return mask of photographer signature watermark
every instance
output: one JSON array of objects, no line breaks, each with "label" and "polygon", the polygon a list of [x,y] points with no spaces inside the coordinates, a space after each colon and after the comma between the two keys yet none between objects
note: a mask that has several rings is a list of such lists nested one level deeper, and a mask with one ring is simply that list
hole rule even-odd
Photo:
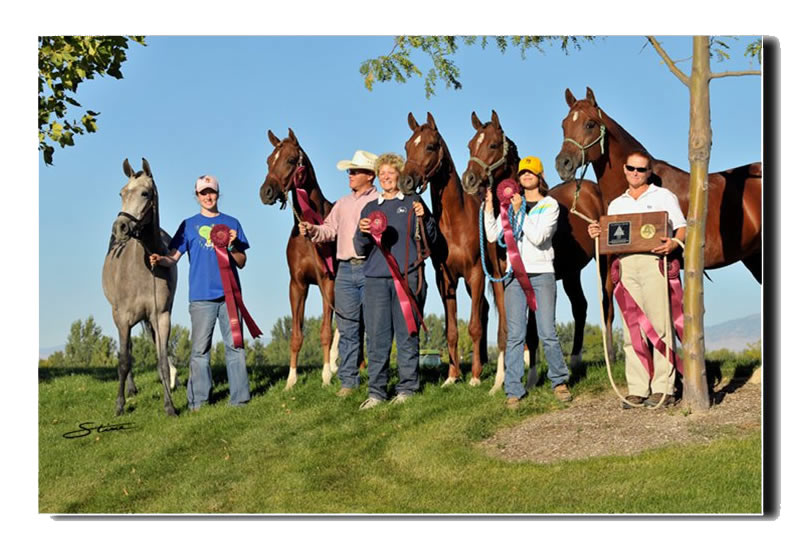
[{"label": "photographer signature watermark", "polygon": [[97,425],[93,422],[84,422],[77,425],[80,429],[63,434],[62,437],[68,439],[81,438],[90,435],[92,432],[101,433],[130,430],[135,429],[133,423],[107,424],[106,425],[102,424]]}]

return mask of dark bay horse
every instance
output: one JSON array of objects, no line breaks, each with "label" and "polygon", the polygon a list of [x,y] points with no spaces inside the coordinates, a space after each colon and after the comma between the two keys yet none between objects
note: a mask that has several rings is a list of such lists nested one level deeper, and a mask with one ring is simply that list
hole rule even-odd
[{"label": "dark bay horse", "polygon": [[131,327],[144,320],[155,341],[158,360],[158,371],[163,387],[165,412],[170,416],[176,415],[170,392],[170,382],[174,382],[174,369],[169,362],[167,352],[171,320],[171,312],[177,280],[177,266],[166,267],[158,266],[151,270],[149,256],[153,253],[165,255],[171,237],[160,228],[157,190],[148,161],[142,158],[142,171],[134,172],[126,158],[122,170],[129,180],[121,190],[122,208],[112,226],[112,233],[102,272],[102,284],[104,293],[112,307],[112,314],[119,333],[119,356],[118,367],[119,385],[116,403],[116,415],[124,413],[126,380],[129,384],[129,394],[136,393],[131,366]]},{"label": "dark bay horse", "polygon": [[[572,369],[580,364],[588,305],[580,282],[580,272],[594,256],[594,245],[587,232],[588,222],[578,216],[570,215],[577,185],[575,181],[569,181],[551,188],[548,193],[559,202],[560,210],[557,229],[553,239],[555,276],[560,279],[571,304],[574,321],[574,335],[570,363]],[[468,145],[470,158],[462,178],[462,184],[466,192],[483,200],[487,188],[494,190],[497,184],[507,178],[516,180],[520,158],[516,144],[504,132],[496,112],[492,111],[491,121],[482,123],[476,114],[472,112],[472,124],[477,132]],[[595,182],[583,181],[578,197],[577,210],[591,219],[598,219],[603,210],[599,190]],[[506,251],[494,243],[484,243],[487,247],[486,266],[496,280],[506,272]],[[502,282],[493,282],[498,311],[498,346],[504,354],[506,338],[504,295],[504,286]],[[531,314],[528,318],[527,342],[529,351],[538,349],[538,337],[535,316]],[[499,388],[503,381],[503,355],[498,357],[498,370],[494,387]],[[604,310],[609,333],[613,311],[608,308],[608,296],[604,294]],[[495,216],[499,216],[499,202],[493,191],[493,203]],[[488,253],[491,248],[496,248],[493,254]]]},{"label": "dark bay horse", "polygon": [[[298,226],[298,217],[302,215],[296,185],[300,182],[308,197],[310,208],[324,219],[333,206],[324,196],[318,184],[312,163],[300,145],[291,127],[287,138],[281,141],[269,129],[268,136],[274,149],[267,159],[268,172],[259,192],[262,202],[266,205],[272,205],[279,201],[284,209],[291,194],[294,223],[289,238],[286,251],[290,277],[290,290],[289,294],[292,316],[292,330],[289,374],[285,389],[291,389],[297,381],[297,358],[303,342],[303,329],[305,304],[310,284],[320,287],[323,300],[323,311],[320,338],[323,354],[322,385],[328,385],[336,369],[335,356],[339,349],[332,345],[332,320],[334,297],[334,279],[326,270],[326,265],[310,240],[300,234]],[[335,260],[335,244],[330,243],[323,245]]]},{"label": "dark bay horse", "polygon": [[[761,204],[762,196],[761,163],[757,162],[708,175],[708,201],[705,243],[705,268],[714,269],[742,261],[757,281],[761,283]],[[590,162],[597,176],[606,210],[610,201],[622,194],[628,188],[622,167],[632,149],[646,149],[598,106],[592,90],[587,87],[586,99],[576,100],[568,88],[565,94],[569,112],[562,123],[564,142],[556,160],[557,170],[562,178],[573,177],[578,168]],[[670,190],[676,195],[684,214],[688,213],[689,195],[689,174],[663,161],[653,159],[653,182]]]},{"label": "dark bay horse", "polygon": [[419,125],[413,115],[409,112],[408,123],[413,133],[405,145],[407,160],[398,183],[399,189],[404,193],[410,193],[431,184],[431,211],[444,238],[437,240],[431,251],[438,289],[446,312],[446,329],[449,357],[448,377],[444,385],[454,383],[460,376],[460,359],[458,351],[458,337],[456,292],[459,278],[463,278],[472,304],[469,325],[469,333],[473,342],[471,386],[480,385],[480,375],[487,356],[485,327],[488,321],[488,303],[484,295],[484,274],[480,264],[480,249],[477,227],[479,203],[478,199],[463,192],[455,166],[446,144],[438,130],[433,116],[428,112],[426,124]]}]

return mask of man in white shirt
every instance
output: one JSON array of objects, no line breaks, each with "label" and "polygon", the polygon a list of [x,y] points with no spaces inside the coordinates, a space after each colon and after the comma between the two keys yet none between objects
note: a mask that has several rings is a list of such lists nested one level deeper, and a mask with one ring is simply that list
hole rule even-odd
[{"label": "man in white shirt", "polygon": [[[644,150],[630,153],[623,168],[628,184],[628,190],[609,204],[608,215],[666,211],[675,235],[671,238],[662,237],[662,244],[652,249],[649,253],[629,254],[620,256],[620,281],[643,311],[661,339],[665,341],[668,327],[665,319],[669,306],[664,293],[664,277],[659,268],[663,255],[669,255],[685,241],[686,221],[676,196],[668,189],[647,183],[652,171],[651,158]],[[675,374],[666,357],[656,350],[653,351],[654,374],[652,379],[633,348],[627,325],[623,321],[625,365],[628,388],[627,402],[653,407],[660,403],[664,394],[663,406],[674,404],[674,388]],[[595,238],[601,233],[598,222],[588,226],[589,237]]]}]

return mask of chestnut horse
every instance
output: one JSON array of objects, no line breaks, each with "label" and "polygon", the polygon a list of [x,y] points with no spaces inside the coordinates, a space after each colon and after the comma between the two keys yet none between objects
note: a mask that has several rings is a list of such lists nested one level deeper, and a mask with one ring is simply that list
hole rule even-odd
[{"label": "chestnut horse", "polygon": [[[761,163],[757,162],[708,175],[708,199],[705,244],[705,268],[710,269],[723,267],[741,260],[757,281],[761,283],[761,202],[762,196]],[[586,99],[576,100],[568,88],[565,94],[570,111],[562,123],[564,142],[556,160],[557,171],[562,178],[573,177],[577,169],[585,164],[591,163],[598,178],[605,211],[610,202],[628,189],[622,167],[632,149],[645,149],[640,143],[598,107],[592,90],[587,87]],[[663,161],[653,159],[653,182],[670,190],[676,195],[684,214],[688,213],[689,195],[689,174]]]},{"label": "chestnut horse", "polygon": [[[560,279],[571,304],[574,321],[574,333],[570,367],[574,368],[580,364],[588,302],[584,295],[580,279],[580,272],[594,255],[594,244],[587,232],[588,223],[583,219],[569,213],[575,197],[576,182],[570,181],[551,188],[548,193],[559,202],[560,209],[557,229],[553,239],[555,276]],[[497,184],[507,178],[516,180],[520,158],[517,147],[513,141],[505,135],[496,112],[493,110],[490,122],[482,123],[476,114],[472,112],[472,124],[477,132],[468,145],[470,158],[462,178],[462,184],[466,192],[483,200],[487,188],[494,190]],[[592,219],[598,219],[602,211],[601,199],[598,187],[594,182],[584,181],[576,205],[578,211]],[[505,350],[506,336],[505,324],[504,287],[502,282],[493,282],[499,317],[498,345],[502,354]],[[496,280],[506,272],[506,250],[499,246],[495,254],[487,254],[486,268]],[[535,316],[528,316],[527,349],[538,350],[538,337]],[[604,294],[604,308],[608,333],[612,321],[613,309],[609,310],[608,296]],[[498,359],[498,371],[495,384],[498,388],[504,379],[502,355]],[[493,203],[495,215],[499,215],[499,202],[493,191]],[[605,265],[601,265],[601,272],[605,273]],[[494,247],[497,243],[490,243],[488,247]]]},{"label": "chestnut horse", "polygon": [[[323,310],[320,338],[323,355],[322,385],[328,385],[335,370],[335,359],[330,356],[337,353],[336,346],[332,346],[332,321],[334,293],[334,279],[328,272],[320,254],[310,240],[300,235],[297,218],[301,215],[298,204],[298,193],[294,183],[300,181],[307,194],[311,208],[323,218],[327,216],[333,205],[324,197],[318,184],[312,164],[290,127],[289,137],[281,141],[269,129],[268,138],[275,148],[267,160],[268,172],[259,192],[261,200],[265,205],[272,205],[281,200],[281,209],[285,208],[290,192],[294,217],[294,221],[286,249],[290,278],[290,300],[292,316],[291,348],[289,374],[285,389],[290,390],[297,381],[297,358],[303,342],[303,328],[305,304],[310,284],[319,286],[323,300]],[[335,251],[332,243],[326,243],[327,250],[335,259]],[[304,171],[304,177],[295,178]]]},{"label": "chestnut horse", "polygon": [[433,116],[428,112],[426,124],[419,125],[412,113],[408,114],[408,124],[413,133],[405,145],[407,160],[397,185],[402,193],[411,193],[420,188],[422,193],[429,182],[431,189],[431,211],[438,224],[443,239],[438,239],[431,251],[438,289],[444,305],[446,316],[445,326],[448,344],[449,360],[448,377],[443,385],[453,384],[460,376],[460,358],[458,352],[458,338],[456,293],[459,278],[463,278],[472,304],[469,325],[469,333],[473,343],[471,386],[479,385],[482,368],[487,359],[487,349],[485,329],[488,321],[488,302],[484,295],[484,275],[480,262],[480,248],[476,223],[480,204],[477,198],[464,193],[452,158],[445,142],[438,130]]}]

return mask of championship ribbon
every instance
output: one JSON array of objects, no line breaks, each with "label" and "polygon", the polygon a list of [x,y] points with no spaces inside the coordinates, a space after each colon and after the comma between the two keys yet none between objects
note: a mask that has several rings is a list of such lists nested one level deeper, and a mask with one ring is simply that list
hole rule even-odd
[{"label": "championship ribbon", "polygon": [[[659,337],[657,332],[643,311],[624,286],[621,281],[619,258],[615,258],[611,265],[611,276],[614,287],[613,293],[619,305],[631,339],[631,345],[652,379],[654,375],[653,359],[642,336],[642,330],[652,344],[662,355],[666,356],[666,344],[663,339]],[[677,260],[673,260],[670,264],[668,275],[670,279],[670,305],[679,340],[682,340],[683,334],[682,290],[679,278],[679,265]],[[670,351],[670,363],[674,365],[679,372],[683,374],[682,362],[673,347]],[[657,259],[660,267],[662,261]],[[663,275],[663,266],[661,270]]]},{"label": "championship ribbon", "polygon": [[526,271],[513,234],[513,230],[509,221],[507,212],[511,199],[513,195],[519,193],[519,188],[516,182],[509,178],[502,181],[497,188],[497,195],[500,202],[501,222],[507,251],[507,255],[515,276],[523,290],[525,294],[528,306],[534,312],[537,308],[534,289],[531,284]]},{"label": "championship ribbon", "polygon": [[[298,201],[302,220],[315,225],[321,225],[324,221],[320,214],[313,210],[307,192],[304,187],[306,178],[305,170],[305,166],[298,166],[293,177],[293,183]],[[328,245],[322,247],[318,245],[315,247],[318,253],[323,260],[323,264],[328,275],[335,277],[333,265],[333,260],[332,247]]]},{"label": "championship ribbon", "polygon": [[230,236],[230,228],[224,224],[215,224],[211,230],[210,238],[214,247],[222,281],[226,306],[229,318],[235,348],[244,348],[243,337],[238,312],[240,311],[252,337],[256,338],[263,334],[248,312],[243,302],[242,295],[231,266],[227,249]]},{"label": "championship ribbon", "polygon": [[418,328],[413,313],[416,313],[420,320],[422,327],[427,331],[422,314],[416,301],[412,296],[407,282],[402,275],[396,260],[389,251],[385,249],[381,241],[382,235],[388,224],[388,219],[384,213],[376,210],[372,212],[367,216],[370,221],[370,233],[384,256],[387,262],[407,327],[409,335],[413,335],[418,332]]}]

